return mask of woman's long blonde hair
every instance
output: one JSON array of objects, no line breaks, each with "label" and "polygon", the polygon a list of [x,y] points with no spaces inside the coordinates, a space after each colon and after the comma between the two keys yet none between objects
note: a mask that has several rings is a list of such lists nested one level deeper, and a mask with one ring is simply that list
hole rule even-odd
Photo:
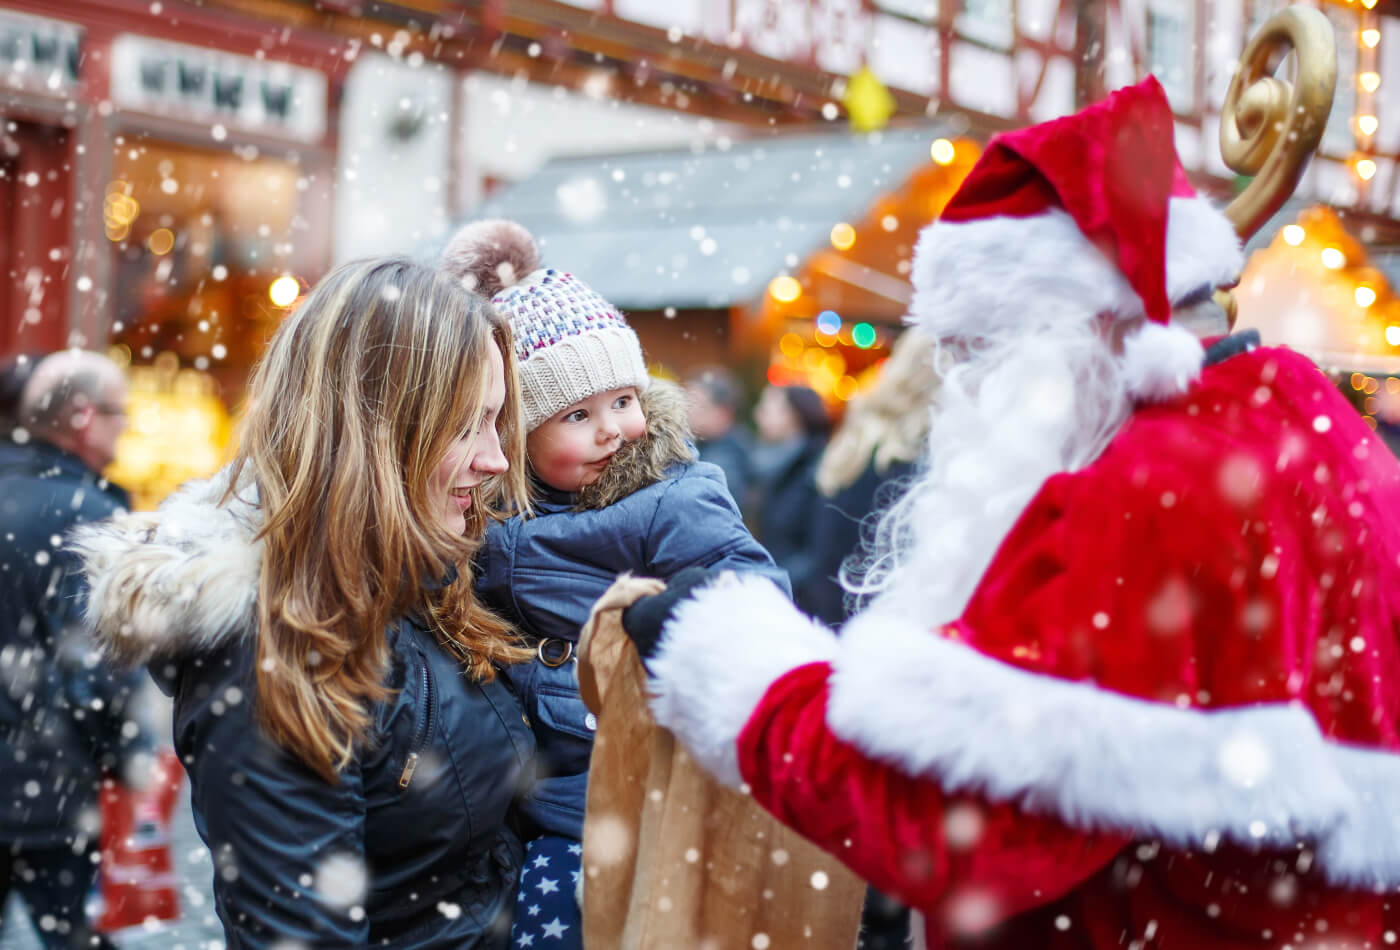
[{"label": "woman's long blonde hair", "polygon": [[[492,678],[493,664],[526,658],[509,626],[475,601],[469,574],[470,560],[484,534],[486,519],[526,503],[523,437],[509,326],[489,304],[436,270],[400,258],[349,262],[327,275],[278,329],[251,381],[249,403],[230,480],[230,495],[251,482],[264,515],[256,678],[260,720],[270,736],[331,782],[349,762],[370,721],[369,705],[386,697],[387,632],[394,619],[410,614],[428,622],[472,677]],[[481,486],[462,537],[445,528],[429,483],[451,445],[483,417],[492,345],[504,358],[507,398],[497,424],[510,471]],[[443,586],[454,566],[460,576]]]},{"label": "woman's long blonde hair", "polygon": [[914,461],[921,455],[929,431],[931,414],[939,383],[933,364],[934,345],[930,337],[916,330],[906,330],[894,343],[891,354],[871,388],[851,401],[841,425],[825,449],[816,477],[819,490],[829,498],[855,481],[868,464],[873,464],[877,472],[884,473],[892,463]]}]

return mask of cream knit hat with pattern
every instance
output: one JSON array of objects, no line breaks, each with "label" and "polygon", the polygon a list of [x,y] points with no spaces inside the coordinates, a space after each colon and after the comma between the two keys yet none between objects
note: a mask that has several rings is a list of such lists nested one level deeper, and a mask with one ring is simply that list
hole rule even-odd
[{"label": "cream knit hat with pattern", "polygon": [[539,268],[538,250],[530,233],[514,222],[497,220],[472,223],[459,230],[442,254],[442,267],[475,292],[486,294],[511,323],[519,372],[527,433],[563,409],[589,396],[626,386],[645,391],[650,380],[638,338],[619,311],[574,275],[551,268]]}]

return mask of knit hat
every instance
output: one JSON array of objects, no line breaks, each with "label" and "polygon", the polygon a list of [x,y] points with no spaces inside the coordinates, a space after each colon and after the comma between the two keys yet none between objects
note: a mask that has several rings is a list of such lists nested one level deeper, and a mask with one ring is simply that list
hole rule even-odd
[{"label": "knit hat", "polygon": [[459,230],[441,253],[442,270],[459,279],[470,290],[485,295],[510,320],[518,364],[527,433],[566,407],[598,393],[629,386],[644,391],[650,381],[638,338],[619,311],[574,275],[552,268],[541,268],[538,247],[529,232],[517,223],[500,219],[470,223]]}]

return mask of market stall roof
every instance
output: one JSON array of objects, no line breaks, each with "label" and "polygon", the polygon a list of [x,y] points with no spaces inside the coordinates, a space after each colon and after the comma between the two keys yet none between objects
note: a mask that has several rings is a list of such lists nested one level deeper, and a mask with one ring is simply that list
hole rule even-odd
[{"label": "market stall roof", "polygon": [[879,195],[897,188],[914,170],[929,163],[931,142],[954,131],[937,123],[864,135],[850,133],[790,134],[716,144],[704,150],[681,149],[555,159],[526,180],[503,187],[478,208],[471,219],[506,217],[520,222],[539,239],[544,263],[577,273],[607,299],[623,309],[720,308],[755,299],[774,275],[795,269],[811,252],[827,245],[833,224],[858,220]]}]

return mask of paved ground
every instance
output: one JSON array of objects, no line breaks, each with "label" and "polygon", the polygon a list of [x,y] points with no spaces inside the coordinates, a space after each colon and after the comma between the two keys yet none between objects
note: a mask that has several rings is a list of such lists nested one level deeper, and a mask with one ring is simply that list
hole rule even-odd
[{"label": "paved ground", "polygon": [[[213,910],[211,893],[212,865],[207,851],[194,828],[188,804],[188,787],[186,783],[175,819],[172,854],[179,883],[182,919],[171,924],[148,929],[140,927],[112,936],[121,948],[159,948],[163,950],[223,950],[223,934]],[[5,915],[6,921],[0,936],[0,950],[40,950],[40,945],[18,901],[13,897]]]}]

